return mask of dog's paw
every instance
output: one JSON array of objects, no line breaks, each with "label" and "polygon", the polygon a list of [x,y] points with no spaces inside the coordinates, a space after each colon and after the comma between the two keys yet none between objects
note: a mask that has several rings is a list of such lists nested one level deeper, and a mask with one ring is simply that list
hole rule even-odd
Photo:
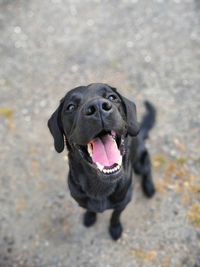
[{"label": "dog's paw", "polygon": [[97,217],[95,212],[86,211],[84,214],[83,221],[84,226],[89,227],[93,225],[96,221],[96,219]]},{"label": "dog's paw", "polygon": [[144,180],[142,184],[143,191],[145,195],[149,198],[153,197],[156,191],[155,187],[152,181],[146,180]]},{"label": "dog's paw", "polygon": [[123,228],[121,224],[119,223],[118,225],[114,226],[110,226],[109,228],[109,232],[112,238],[112,239],[116,241],[117,240],[121,237],[123,230]]}]

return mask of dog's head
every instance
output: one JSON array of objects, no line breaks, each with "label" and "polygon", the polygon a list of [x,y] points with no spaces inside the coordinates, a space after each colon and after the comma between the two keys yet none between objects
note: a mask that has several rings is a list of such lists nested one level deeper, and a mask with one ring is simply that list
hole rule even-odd
[{"label": "dog's head", "polygon": [[116,89],[104,84],[96,84],[98,83],[86,86],[78,87],[69,91],[61,101],[59,106],[48,121],[48,126],[54,139],[54,145],[57,152],[62,152],[64,148],[64,135],[67,141],[67,146],[70,151],[76,150],[81,160],[83,160],[93,172],[95,171],[105,179],[109,177],[114,178],[118,177],[122,170],[122,164],[125,151],[124,142],[127,135],[135,136],[139,133],[139,128],[136,117],[136,109],[135,104],[119,94]]}]

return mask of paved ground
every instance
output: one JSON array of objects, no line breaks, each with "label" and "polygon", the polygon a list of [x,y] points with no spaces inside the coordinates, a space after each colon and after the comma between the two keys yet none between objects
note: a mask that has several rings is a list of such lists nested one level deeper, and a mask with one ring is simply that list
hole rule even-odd
[{"label": "paved ground", "polygon": [[[200,163],[200,123],[200,4],[198,0],[125,0],[121,1],[107,0],[73,0],[0,0],[0,171],[0,267],[7,267],[141,267],[195,267],[200,266],[200,183],[199,177]],[[93,229],[85,230],[81,223],[82,211],[70,196],[66,185],[67,163],[66,153],[59,155],[53,150],[53,141],[46,126],[47,120],[66,91],[78,85],[87,84],[93,82],[107,82],[119,88],[126,95],[137,103],[139,118],[144,111],[142,103],[146,98],[154,103],[158,111],[157,125],[152,132],[148,144],[152,157],[154,177],[158,193],[150,202],[142,195],[138,178],[136,185],[134,198],[123,215],[125,231],[121,240],[116,243],[110,240],[107,229],[110,212],[102,213]]]}]

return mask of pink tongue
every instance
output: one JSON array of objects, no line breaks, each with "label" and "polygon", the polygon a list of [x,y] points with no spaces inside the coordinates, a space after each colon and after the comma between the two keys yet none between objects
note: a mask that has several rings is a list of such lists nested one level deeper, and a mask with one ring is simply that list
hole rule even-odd
[{"label": "pink tongue", "polygon": [[93,146],[92,157],[93,162],[97,162],[104,166],[111,166],[115,163],[118,163],[121,156],[116,143],[113,139],[111,135],[108,134],[100,138],[96,138],[90,142],[92,145]]}]

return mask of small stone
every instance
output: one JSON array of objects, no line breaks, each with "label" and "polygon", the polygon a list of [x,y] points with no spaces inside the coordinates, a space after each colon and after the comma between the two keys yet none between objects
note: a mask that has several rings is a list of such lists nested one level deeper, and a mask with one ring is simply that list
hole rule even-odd
[{"label": "small stone", "polygon": [[17,25],[14,29],[14,32],[17,34],[21,33],[22,31],[20,27],[18,26]]},{"label": "small stone", "polygon": [[46,240],[44,244],[46,248],[47,247],[49,246],[49,242],[47,241]]},{"label": "small stone", "polygon": [[46,100],[42,100],[41,102],[40,100],[40,104],[39,102],[40,107],[45,107],[47,105],[47,101]]},{"label": "small stone", "polygon": [[27,115],[28,113],[28,109],[22,109],[22,113],[23,115]]},{"label": "small stone", "polygon": [[151,62],[151,58],[148,54],[146,57],[145,55],[145,62],[147,62],[147,63]]},{"label": "small stone", "polygon": [[134,44],[133,43],[132,41],[128,41],[126,45],[127,45],[128,48],[132,48]]},{"label": "small stone", "polygon": [[94,24],[94,20],[90,19],[87,21],[87,25],[89,26],[93,26]]},{"label": "small stone", "polygon": [[77,14],[77,10],[75,6],[70,6],[70,12],[72,16],[76,16]]},{"label": "small stone", "polygon": [[73,65],[71,68],[72,72],[74,72],[74,73],[78,71],[79,67],[78,65]]}]

